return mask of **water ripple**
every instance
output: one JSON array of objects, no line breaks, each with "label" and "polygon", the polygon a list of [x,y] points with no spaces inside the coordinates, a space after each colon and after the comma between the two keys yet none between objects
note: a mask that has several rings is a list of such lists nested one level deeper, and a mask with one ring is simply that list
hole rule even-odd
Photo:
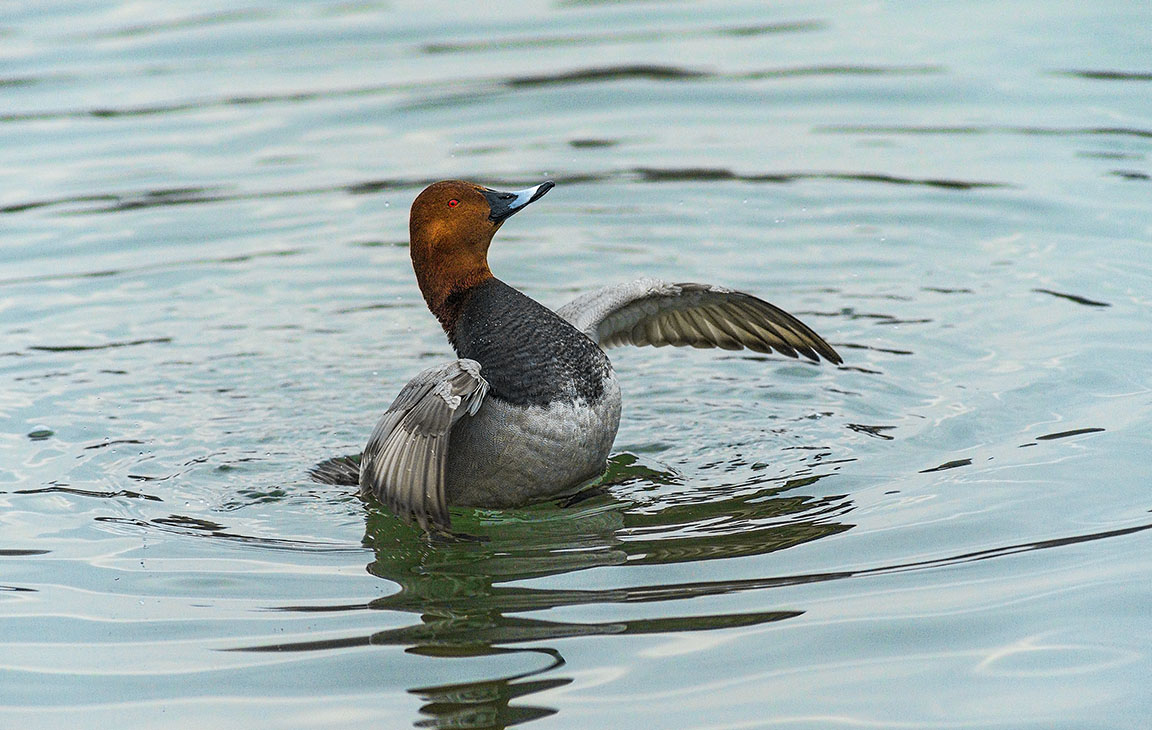
[{"label": "water ripple", "polygon": [[[0,279],[0,286],[43,282],[113,277],[148,272],[171,270],[180,270],[190,267],[207,265],[244,263],[261,258],[294,256],[302,252],[302,249],[283,249],[281,250],[261,251],[242,255],[169,261],[122,268],[61,274],[49,274],[25,276],[6,279]],[[64,347],[64,350],[105,349],[109,347],[127,346],[172,340],[170,338],[155,338],[118,344],[94,346]],[[54,351],[51,347],[39,346],[31,349]]]},{"label": "water ripple", "polygon": [[1039,288],[1034,288],[1032,291],[1049,295],[1087,306],[1096,307],[1111,307],[1110,303],[1090,299],[1079,295],[1054,291],[1049,289]]},{"label": "water ripple", "polygon": [[751,25],[729,26],[714,28],[699,28],[640,30],[526,37],[519,36],[491,39],[427,43],[421,47],[425,53],[434,54],[529,48],[533,49],[573,45],[583,46],[616,43],[655,41],[664,42],[671,35],[681,38],[734,37],[750,37],[774,34],[819,31],[828,27],[828,22],[821,20],[803,20],[798,21]]},{"label": "water ripple", "polygon": [[943,135],[970,135],[1003,134],[1038,136],[1127,136],[1143,138],[1152,138],[1152,129],[1129,127],[1101,126],[1057,127],[1025,126],[1002,126],[994,125],[984,126],[966,125],[962,126],[908,125],[826,125],[813,128],[814,132],[838,134]]},{"label": "water ripple", "polygon": [[711,181],[730,180],[754,183],[789,183],[806,180],[830,180],[908,185],[959,190],[969,190],[985,188],[1007,188],[1012,186],[1006,183],[986,181],[968,181],[952,179],[926,178],[912,178],[880,173],[854,172],[800,172],[740,174],[725,168],[635,168],[631,172],[646,182],[693,181]]},{"label": "water ripple", "polygon": [[80,496],[108,499],[121,498],[139,499],[158,502],[163,501],[159,496],[141,493],[123,489],[112,492],[90,490],[75,488],[64,485],[54,485],[48,487],[32,489],[14,490],[14,494],[39,494],[62,493]]},{"label": "water ripple", "polygon": [[95,522],[113,525],[186,536],[207,537],[240,543],[267,549],[325,553],[363,553],[363,548],[358,545],[343,543],[286,539],[246,535],[228,531],[224,526],[204,519],[178,515],[172,515],[168,517],[148,520],[107,516],[94,517]]},{"label": "water ripple", "polygon": [[29,350],[47,352],[81,352],[123,348],[151,344],[167,344],[173,342],[172,337],[155,337],[124,341],[117,341],[93,345],[33,345],[28,347]]},{"label": "water ripple", "polygon": [[86,38],[105,39],[129,38],[139,36],[150,36],[170,32],[235,23],[263,20],[273,17],[268,12],[254,9],[239,9],[235,10],[220,11],[188,16],[167,20],[128,26],[107,31],[77,36],[77,41]]},{"label": "water ripple", "polygon": [[753,81],[757,80],[831,76],[896,76],[937,74],[945,71],[939,66],[880,66],[824,65],[802,66],[728,73],[656,64],[635,64],[587,68],[544,74],[516,77],[509,79],[505,82],[511,88],[638,79],[653,81],[676,81],[708,79],[734,81]]},{"label": "water ripple", "polygon": [[1099,427],[1087,427],[1082,428],[1052,433],[1042,435],[1035,437],[1038,441],[1049,440],[1055,440],[1083,434],[1103,432],[1107,429]]},{"label": "water ripple", "polygon": [[1076,77],[1093,80],[1122,81],[1152,81],[1152,72],[1136,72],[1109,70],[1069,70],[1065,71],[1055,72],[1059,75]]}]

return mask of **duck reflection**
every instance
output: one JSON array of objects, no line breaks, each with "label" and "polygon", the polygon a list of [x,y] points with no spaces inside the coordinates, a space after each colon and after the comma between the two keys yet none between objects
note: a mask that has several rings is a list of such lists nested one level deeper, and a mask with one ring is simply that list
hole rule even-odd
[{"label": "duck reflection", "polygon": [[[451,658],[507,656],[507,665],[540,665],[538,669],[466,683],[408,689],[425,702],[415,726],[442,728],[505,728],[555,713],[556,709],[512,702],[573,681],[561,675],[564,659],[548,642],[575,636],[675,633],[749,626],[790,619],[804,612],[783,607],[753,613],[680,615],[668,618],[641,618],[596,622],[534,618],[523,614],[557,608],[673,601],[790,584],[818,576],[645,585],[602,589],[538,588],[521,584],[526,580],[605,566],[670,564],[759,555],[796,546],[852,528],[838,519],[852,508],[844,496],[814,497],[795,493],[816,483],[822,475],[693,490],[693,503],[671,504],[664,498],[646,505],[643,492],[681,481],[677,475],[642,465],[634,455],[622,454],[611,459],[608,472],[595,489],[562,504],[545,504],[522,510],[461,512],[454,516],[454,528],[470,537],[433,541],[374,504],[368,514],[364,542],[375,550],[368,572],[401,586],[397,593],[371,601],[370,609],[412,613],[420,622],[362,637],[248,649],[305,650],[367,644],[404,646],[409,653]],[[292,611],[332,611],[340,607],[294,607]],[[633,501],[616,495],[636,494]]]},{"label": "duck reflection", "polygon": [[465,657],[481,655],[524,655],[539,654],[548,660],[543,667],[519,674],[474,682],[409,689],[409,692],[419,697],[426,703],[419,710],[425,717],[413,723],[417,727],[448,728],[505,728],[556,714],[557,710],[552,708],[510,704],[513,699],[570,684],[572,679],[564,677],[534,679],[539,675],[556,669],[564,665],[564,660],[556,649],[506,649],[495,647],[478,648],[474,647],[413,647],[410,652],[445,657]]}]

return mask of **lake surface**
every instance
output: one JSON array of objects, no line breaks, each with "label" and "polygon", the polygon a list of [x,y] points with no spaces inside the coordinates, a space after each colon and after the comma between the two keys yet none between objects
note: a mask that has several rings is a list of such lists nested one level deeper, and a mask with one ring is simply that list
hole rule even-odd
[{"label": "lake surface", "polygon": [[[0,16],[0,727],[507,728],[1135,728],[1152,714],[1152,90],[1152,4],[1137,2],[553,2],[413,4],[364,2],[181,5],[156,1],[6,4]],[[845,356],[842,368],[745,353],[650,348],[612,351],[626,404],[603,494],[572,505],[548,503],[519,510],[455,510],[454,524],[483,541],[433,544],[348,488],[310,482],[312,463],[356,451],[407,378],[452,353],[417,291],[407,255],[407,208],[423,186],[444,177],[518,189],[551,178],[558,187],[502,229],[490,254],[495,274],[552,307],[600,285],[645,275],[739,287],[798,314]]]}]

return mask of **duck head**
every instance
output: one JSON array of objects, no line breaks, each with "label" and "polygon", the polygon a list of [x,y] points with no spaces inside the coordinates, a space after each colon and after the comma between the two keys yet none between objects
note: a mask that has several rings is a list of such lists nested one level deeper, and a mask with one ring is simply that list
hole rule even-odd
[{"label": "duck head", "polygon": [[487,261],[487,253],[494,234],[507,219],[548,192],[555,184],[550,181],[516,192],[501,192],[463,181],[453,180],[434,183],[419,194],[413,203],[410,215],[410,252],[419,287],[430,309],[449,333],[454,322],[452,297],[492,277]]}]

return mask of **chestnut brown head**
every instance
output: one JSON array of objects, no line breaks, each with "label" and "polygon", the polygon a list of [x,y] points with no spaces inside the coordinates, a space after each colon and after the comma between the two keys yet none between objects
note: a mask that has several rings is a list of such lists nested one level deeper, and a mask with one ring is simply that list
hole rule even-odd
[{"label": "chestnut brown head", "polygon": [[421,291],[429,307],[447,329],[445,302],[453,293],[465,290],[493,276],[487,264],[487,253],[493,237],[504,221],[543,195],[555,185],[551,181],[517,192],[501,192],[463,181],[452,180],[434,183],[421,192],[413,203],[410,216],[410,250],[414,268]]}]

